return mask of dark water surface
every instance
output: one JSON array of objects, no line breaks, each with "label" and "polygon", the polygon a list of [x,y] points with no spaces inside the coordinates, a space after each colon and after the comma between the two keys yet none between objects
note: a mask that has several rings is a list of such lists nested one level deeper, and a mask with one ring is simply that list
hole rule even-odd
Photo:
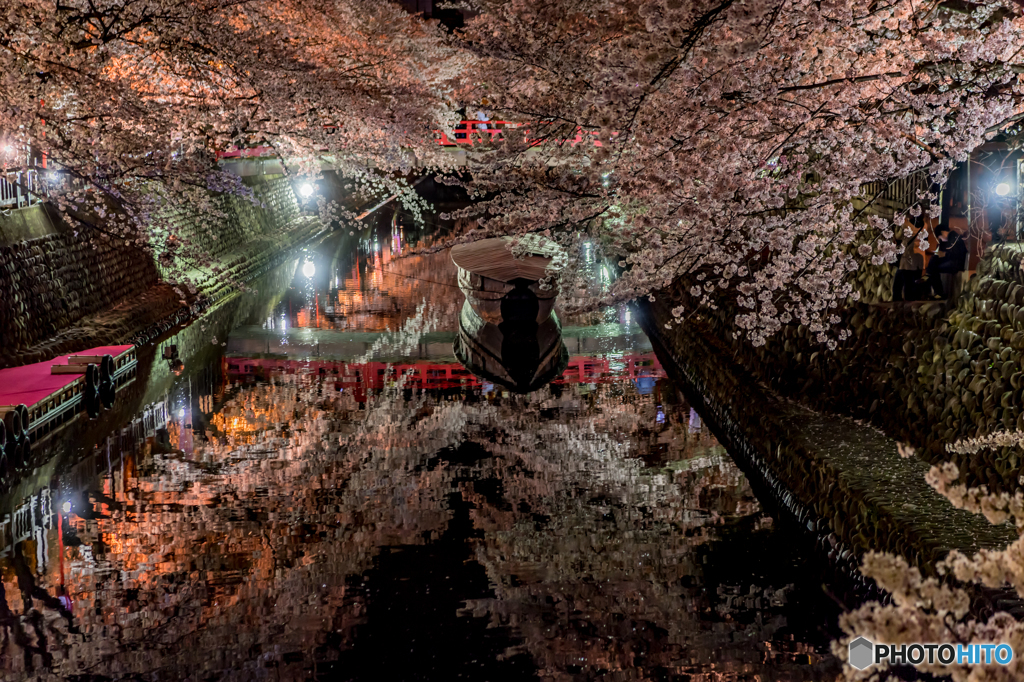
[{"label": "dark water surface", "polygon": [[[137,379],[119,393],[115,407],[93,422],[80,418],[34,446],[32,463],[9,484],[2,499],[0,633],[3,679],[136,680],[833,680],[839,668],[827,649],[839,608],[826,594],[808,541],[763,511],[744,476],[670,382],[627,308],[560,318],[566,363],[552,383],[524,396],[496,384],[497,364],[481,379],[462,367],[452,347],[459,342],[463,299],[446,253],[397,260],[403,234],[398,230],[360,241],[335,233],[204,319],[140,353]],[[161,356],[173,344],[184,367]],[[596,287],[608,275],[595,265]]]}]

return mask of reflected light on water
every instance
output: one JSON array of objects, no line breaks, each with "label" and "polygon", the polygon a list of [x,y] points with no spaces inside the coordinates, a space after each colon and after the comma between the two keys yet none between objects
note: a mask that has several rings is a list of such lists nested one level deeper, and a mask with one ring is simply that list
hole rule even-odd
[{"label": "reflected light on water", "polygon": [[[334,256],[353,249],[336,238],[311,249],[327,274],[311,305],[294,259],[261,291],[260,305],[239,297],[179,336],[186,374],[169,377],[165,363],[140,361],[139,378],[119,398],[123,411],[91,423],[44,443],[56,463],[9,493],[0,527],[0,679],[214,680],[748,680],[834,680],[838,671],[823,621],[835,608],[789,535],[763,511],[746,479],[662,368],[648,341],[630,321],[629,312],[612,308],[591,318],[566,316],[561,336],[569,357],[548,385],[521,395],[465,370],[454,353],[463,298],[443,257],[390,260],[389,247],[353,262]],[[227,349],[208,343],[213,332],[229,341]]]}]

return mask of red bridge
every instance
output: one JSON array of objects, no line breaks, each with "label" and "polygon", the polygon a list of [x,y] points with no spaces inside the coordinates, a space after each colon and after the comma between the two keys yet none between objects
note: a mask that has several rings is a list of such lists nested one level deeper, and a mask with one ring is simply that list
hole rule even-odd
[{"label": "red bridge", "polygon": [[[560,147],[568,143],[571,148],[588,141],[598,148],[604,145],[597,138],[600,131],[577,128],[573,137],[550,139],[546,137],[531,137],[534,133],[533,128],[554,125],[549,123],[530,124],[517,122],[498,121],[464,120],[454,125],[452,137],[438,129],[433,131],[434,139],[443,147],[457,147],[479,145],[489,145],[510,139],[521,138],[528,146],[538,146],[547,142],[553,142]],[[277,153],[274,148],[266,146],[258,146],[217,152],[217,159],[277,157]],[[337,126],[327,125],[323,127],[329,132],[335,130]]]},{"label": "red bridge", "polygon": [[545,137],[530,137],[533,133],[531,126],[537,127],[552,124],[527,124],[504,121],[491,121],[469,120],[459,122],[454,128],[454,139],[439,129],[434,131],[435,137],[441,146],[471,146],[475,144],[488,144],[509,139],[520,138],[530,146],[537,146],[551,140],[560,147],[567,143],[572,147],[585,142],[590,142],[597,147],[603,146],[601,141],[597,139],[599,130],[585,130],[581,127],[577,127],[574,137],[550,140]]}]

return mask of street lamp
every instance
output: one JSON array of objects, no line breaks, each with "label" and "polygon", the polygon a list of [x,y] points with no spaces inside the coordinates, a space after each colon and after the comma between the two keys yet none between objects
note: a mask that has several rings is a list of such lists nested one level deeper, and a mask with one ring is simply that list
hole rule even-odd
[{"label": "street lamp", "polygon": [[308,198],[314,193],[314,188],[312,184],[308,183],[304,183],[300,188],[300,193],[304,198]]},{"label": "street lamp", "polygon": [[315,264],[311,261],[306,261],[303,266],[302,269],[303,274],[308,278],[312,278],[315,273]]},{"label": "street lamp", "polygon": [[1007,196],[1010,192],[1011,188],[1009,184],[1005,182],[1000,182],[995,189],[997,195],[1002,196]]}]

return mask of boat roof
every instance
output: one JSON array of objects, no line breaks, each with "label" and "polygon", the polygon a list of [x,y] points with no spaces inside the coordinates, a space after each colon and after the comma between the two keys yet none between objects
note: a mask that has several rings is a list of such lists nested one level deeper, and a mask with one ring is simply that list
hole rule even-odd
[{"label": "boat roof", "polygon": [[80,374],[51,374],[50,367],[55,364],[67,364],[70,355],[112,355],[115,359],[120,355],[133,349],[133,345],[100,346],[56,357],[46,361],[0,370],[0,406],[24,404],[29,407],[60,391],[80,378]]},{"label": "boat roof", "polygon": [[[485,239],[452,247],[451,252],[452,260],[458,267],[478,275],[507,283],[517,279],[536,281],[546,277],[547,269],[553,258],[561,252],[561,248],[554,241],[538,235],[524,235],[517,237],[502,237]],[[511,250],[514,241],[521,248],[525,248],[528,254],[522,258],[515,258]]]}]

